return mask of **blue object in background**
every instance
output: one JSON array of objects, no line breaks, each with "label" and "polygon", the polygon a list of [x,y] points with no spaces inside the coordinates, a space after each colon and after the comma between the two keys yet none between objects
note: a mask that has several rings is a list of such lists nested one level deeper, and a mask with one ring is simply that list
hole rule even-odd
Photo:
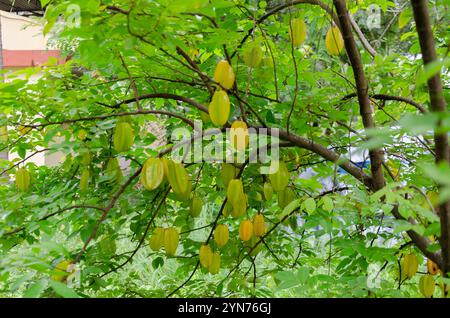
[{"label": "blue object in background", "polygon": [[[370,164],[370,160],[366,160],[368,161],[356,162],[355,161],[355,165],[360,168],[363,169],[368,168],[369,164]],[[338,173],[343,174],[347,174],[347,172],[343,169],[340,167],[338,169]]]}]

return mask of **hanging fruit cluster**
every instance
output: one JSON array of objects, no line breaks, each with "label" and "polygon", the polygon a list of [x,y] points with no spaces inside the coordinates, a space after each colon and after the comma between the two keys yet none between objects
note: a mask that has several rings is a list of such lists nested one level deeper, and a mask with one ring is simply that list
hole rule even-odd
[{"label": "hanging fruit cluster", "polygon": [[228,62],[227,60],[222,60],[217,64],[216,69],[214,75],[214,81],[218,83],[226,89],[228,90],[232,88],[234,84],[235,79],[235,75],[233,70],[231,66]]},{"label": "hanging fruit cluster", "polygon": [[220,84],[214,93],[208,108],[210,118],[213,124],[217,126],[222,126],[226,124],[229,118],[230,112],[230,101],[227,92],[224,90],[228,90],[233,87],[235,79],[235,75],[233,70],[231,66],[227,60],[222,60],[217,64],[214,76],[214,81]]},{"label": "hanging fruit cluster", "polygon": [[179,235],[178,231],[175,227],[171,227],[163,228],[159,227],[155,229],[154,234],[150,237],[149,244],[150,248],[155,251],[159,251],[161,248],[165,248],[165,253],[170,256],[174,256],[176,252],[179,242]]},{"label": "hanging fruit cluster", "polygon": [[29,171],[24,167],[17,169],[15,176],[15,183],[17,188],[21,191],[26,191],[30,188],[31,178]]},{"label": "hanging fruit cluster", "polygon": [[223,90],[218,90],[214,92],[214,93],[211,101],[209,105],[209,115],[212,122],[214,124],[217,126],[222,126],[226,124],[228,120],[230,113],[230,101],[227,93]]},{"label": "hanging fruit cluster", "polygon": [[409,279],[413,277],[416,273],[418,269],[418,263],[417,256],[414,254],[408,254],[404,256],[402,264],[401,263],[402,277],[404,279]]},{"label": "hanging fruit cluster", "polygon": [[278,204],[280,208],[285,208],[288,204],[294,200],[296,196],[294,191],[288,187],[290,175],[286,165],[284,161],[277,161],[279,162],[274,162],[274,166],[279,168],[273,173],[269,174],[270,183],[265,183],[263,187],[264,196],[267,201],[273,196],[273,190],[277,193]]},{"label": "hanging fruit cluster", "polygon": [[75,274],[76,270],[71,260],[61,260],[55,267],[52,272],[51,279],[55,281],[62,282],[66,282],[69,278]]},{"label": "hanging fruit cluster", "polygon": [[[144,164],[140,174],[140,181],[147,190],[153,190],[158,188],[166,179],[170,185],[172,190],[180,201],[185,201],[189,200],[192,191],[192,187],[190,177],[182,163],[177,163],[171,160],[164,158],[149,158]],[[198,210],[198,205],[196,207]]]},{"label": "hanging fruit cluster", "polygon": [[85,168],[82,172],[80,179],[80,191],[83,192],[87,192],[89,185],[90,173],[89,169]]},{"label": "hanging fruit cluster", "polygon": [[431,298],[433,296],[435,289],[435,283],[432,275],[428,274],[424,274],[426,275],[422,275],[419,281],[419,289],[423,296],[427,298]]},{"label": "hanging fruit cluster", "polygon": [[202,210],[203,206],[203,200],[199,197],[194,195],[192,198],[189,211],[191,216],[194,218],[198,217],[200,214]]},{"label": "hanging fruit cluster", "polygon": [[[340,55],[344,48],[344,41],[341,33],[338,26],[334,25],[327,31],[325,39],[325,44],[327,52],[331,55]],[[300,47],[304,42],[306,38],[307,34],[307,28],[306,23],[301,18],[295,18],[290,21],[289,32],[289,36],[294,47]]]},{"label": "hanging fruit cluster", "polygon": [[219,272],[221,260],[220,255],[218,252],[213,252],[210,246],[208,245],[203,245],[200,247],[199,256],[200,264],[205,268],[212,274],[216,274]]},{"label": "hanging fruit cluster", "polygon": [[433,260],[427,259],[427,269],[429,274],[431,275],[435,275],[439,273],[440,271],[440,270],[437,264],[432,261]]},{"label": "hanging fruit cluster", "polygon": [[234,148],[239,151],[243,150],[248,146],[249,142],[249,137],[248,128],[246,123],[242,121],[235,121],[231,126],[230,130],[229,131],[229,139],[233,148]]},{"label": "hanging fruit cluster", "polygon": [[190,177],[187,172],[182,163],[177,163],[170,160],[166,160],[165,163],[167,167],[164,171],[167,171],[167,178],[171,187],[173,191],[181,201],[185,201],[189,200],[192,188]]},{"label": "hanging fruit cluster", "polygon": [[140,176],[140,180],[144,187],[148,190],[153,190],[159,187],[159,185],[163,182],[164,178],[164,164],[161,158],[149,158],[144,164]]},{"label": "hanging fruit cluster", "polygon": [[253,43],[246,48],[243,55],[244,63],[248,66],[252,68],[256,68],[261,64],[263,57],[263,52],[260,45],[256,43]]},{"label": "hanging fruit cluster", "polygon": [[336,26],[332,26],[328,31],[326,35],[325,41],[326,47],[327,50],[330,55],[339,55],[342,51],[344,47],[344,41],[341,33],[338,27]]},{"label": "hanging fruit cluster", "polygon": [[134,132],[132,127],[130,123],[125,121],[119,121],[116,125],[114,132],[113,139],[114,149],[119,153],[128,151],[132,146],[134,142]]},{"label": "hanging fruit cluster", "polygon": [[291,20],[290,24],[289,33],[292,43],[294,47],[298,47],[302,45],[306,37],[307,29],[306,25],[304,21],[298,18],[295,18]]},{"label": "hanging fruit cluster", "polygon": [[227,192],[227,200],[231,207],[231,215],[236,218],[237,218],[245,214],[247,207],[247,195],[244,193],[242,181],[239,179],[233,179],[228,183]]},{"label": "hanging fruit cluster", "polygon": [[219,247],[222,247],[226,245],[229,239],[229,230],[227,226],[223,224],[218,224],[215,229],[214,232],[214,239],[216,243]]}]

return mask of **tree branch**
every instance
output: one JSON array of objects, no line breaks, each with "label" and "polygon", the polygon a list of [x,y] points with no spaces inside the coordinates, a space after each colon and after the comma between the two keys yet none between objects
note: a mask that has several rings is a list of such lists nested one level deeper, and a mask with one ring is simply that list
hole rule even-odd
[{"label": "tree branch", "polygon": [[87,239],[82,248],[75,258],[73,264],[77,263],[85,252],[89,244],[96,236],[98,230],[100,226],[106,218],[109,212],[114,206],[116,202],[133,180],[139,176],[142,169],[143,168],[139,168],[119,189],[113,196],[110,201],[108,205],[103,209],[102,215],[95,226],[91,234]]},{"label": "tree branch", "polygon": [[[433,33],[431,28],[430,19],[428,11],[428,1],[424,0],[411,0],[420,46],[422,54],[422,58],[425,66],[436,61],[437,58]],[[443,260],[441,269],[446,275],[450,270],[450,199],[439,204],[439,212],[441,227],[441,233],[440,242],[442,250]],[[427,81],[430,99],[431,111],[440,115],[447,113],[447,106],[443,94],[442,85],[440,77],[440,72],[431,77]],[[436,163],[450,163],[449,146],[447,131],[444,129],[441,116],[434,130],[434,135],[436,158]],[[443,185],[438,184],[439,189],[443,189]]]},{"label": "tree branch", "polygon": [[[143,234],[138,244],[134,250],[132,251],[130,255],[124,262],[110,270],[102,274],[100,277],[101,278],[113,272],[114,272],[128,264],[137,252],[140,249],[144,242],[148,232],[153,222],[161,208],[163,203],[165,200],[170,190],[170,186],[161,199],[155,211],[147,224],[147,225]],[[157,197],[156,195],[155,198]]]},{"label": "tree branch", "polygon": [[165,115],[171,117],[177,118],[181,120],[192,127],[194,127],[194,123],[190,120],[180,115],[166,111],[154,110],[140,110],[133,112],[128,112],[114,113],[89,117],[84,117],[73,119],[69,119],[60,121],[50,122],[39,124],[21,124],[22,126],[35,128],[40,127],[44,127],[52,125],[59,125],[68,123],[72,123],[84,121],[92,121],[101,120],[113,117],[117,117],[137,115],[156,114]]},{"label": "tree branch", "polygon": [[[345,0],[333,0],[340,23],[340,29],[342,33],[346,50],[354,72],[354,77],[357,90],[357,95],[360,107],[360,113],[363,123],[365,129],[371,129],[375,128],[372,113],[372,109],[368,93],[368,83],[365,76],[360,54],[357,48],[352,32],[352,28]],[[372,189],[376,191],[384,187],[385,183],[382,167],[382,163],[384,159],[383,153],[381,149],[377,148],[369,151],[373,184]]]},{"label": "tree branch", "polygon": [[[45,220],[51,217],[62,213],[71,210],[80,208],[89,209],[95,209],[101,211],[105,210],[101,207],[92,205],[72,205],[74,206],[67,207],[48,214],[37,220],[38,221],[37,222]],[[27,227],[23,226],[21,227],[20,227],[5,233],[2,235],[10,235],[18,233],[22,231]],[[32,222],[36,222],[37,221],[32,221]]]},{"label": "tree branch", "polygon": [[[395,96],[384,94],[373,94],[369,95],[369,97],[374,99],[381,100],[400,101],[415,107],[416,108],[422,113],[426,113],[428,112],[425,108],[425,107],[413,100],[405,97],[399,96]],[[346,100],[357,96],[357,93],[352,93],[343,97],[342,100]]]},{"label": "tree branch", "polygon": [[358,167],[352,164],[348,161],[340,162],[343,158],[332,150],[330,150],[323,146],[305,138],[292,134],[285,132],[287,131],[279,130],[279,136],[281,139],[289,141],[293,144],[301,148],[309,150],[334,163],[338,163],[339,166],[358,180],[362,182],[367,188],[372,189],[372,177],[366,174]]},{"label": "tree branch", "polygon": [[[140,96],[139,98],[140,100],[147,99],[161,98],[164,99],[170,99],[179,101],[184,102],[191,105],[195,107],[201,111],[208,113],[208,108],[203,105],[189,98],[182,96],[174,94],[168,93],[154,93],[152,94],[145,94]],[[131,99],[127,99],[116,104],[111,106],[113,108],[119,108],[121,105],[130,103],[136,100],[132,97]]]}]

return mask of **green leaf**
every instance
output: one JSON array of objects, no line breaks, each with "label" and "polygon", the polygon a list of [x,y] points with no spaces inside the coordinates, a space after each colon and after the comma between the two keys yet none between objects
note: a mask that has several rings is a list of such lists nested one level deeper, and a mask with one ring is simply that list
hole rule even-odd
[{"label": "green leaf", "polygon": [[400,119],[399,122],[400,126],[406,131],[414,135],[425,134],[423,133],[428,133],[433,130],[436,126],[438,122],[439,118],[437,114],[433,113],[426,114],[422,114],[418,115],[409,114]]},{"label": "green leaf", "polygon": [[299,207],[301,202],[300,199],[296,199],[292,201],[283,209],[283,210],[281,214],[279,214],[278,219],[281,220],[291,213]]},{"label": "green leaf", "polygon": [[316,208],[316,203],[314,199],[313,198],[309,198],[305,200],[302,205],[305,210],[308,214],[311,214],[315,212]]},{"label": "green leaf", "polygon": [[72,289],[67,286],[63,283],[55,281],[51,280],[53,281],[50,281],[50,285],[57,294],[65,298],[80,298],[80,296]]},{"label": "green leaf", "polygon": [[24,292],[23,297],[26,298],[35,298],[39,297],[46,288],[48,283],[48,281],[43,279],[40,280],[30,285],[28,289]]},{"label": "green leaf", "polygon": [[286,289],[291,288],[300,284],[300,282],[295,274],[289,271],[283,271],[276,274],[276,278],[281,282],[278,285],[280,289]]},{"label": "green leaf", "polygon": [[443,60],[437,60],[430,63],[426,65],[422,68],[419,71],[417,76],[416,83],[418,85],[420,85],[424,83],[429,79],[440,72],[442,68],[447,68],[450,64],[450,57],[447,57]]},{"label": "green leaf", "polygon": [[322,203],[322,207],[325,211],[330,212],[332,211],[334,207],[333,200],[330,198],[326,196],[325,196],[321,199]]},{"label": "green leaf", "polygon": [[157,267],[162,267],[164,264],[164,259],[162,257],[159,257],[155,258],[152,262],[152,267],[155,269],[159,268]]},{"label": "green leaf", "polygon": [[411,19],[412,17],[412,10],[408,7],[401,12],[401,13],[398,18],[398,23],[399,29],[401,29],[406,26]]}]

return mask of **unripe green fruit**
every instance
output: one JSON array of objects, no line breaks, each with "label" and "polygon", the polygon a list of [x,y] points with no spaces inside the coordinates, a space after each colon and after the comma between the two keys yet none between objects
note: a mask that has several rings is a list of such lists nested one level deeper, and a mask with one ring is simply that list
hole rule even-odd
[{"label": "unripe green fruit", "polygon": [[15,175],[15,183],[17,188],[21,191],[26,191],[30,188],[31,178],[30,174],[26,168],[24,167],[18,169]]},{"label": "unripe green fruit", "polygon": [[113,139],[114,149],[119,153],[128,151],[132,146],[134,142],[134,132],[132,126],[127,122],[118,122],[116,125],[114,132]]},{"label": "unripe green fruit", "polygon": [[199,216],[202,210],[203,206],[203,201],[200,197],[196,196],[195,195],[192,199],[189,212],[192,217],[194,217],[194,218]]}]

